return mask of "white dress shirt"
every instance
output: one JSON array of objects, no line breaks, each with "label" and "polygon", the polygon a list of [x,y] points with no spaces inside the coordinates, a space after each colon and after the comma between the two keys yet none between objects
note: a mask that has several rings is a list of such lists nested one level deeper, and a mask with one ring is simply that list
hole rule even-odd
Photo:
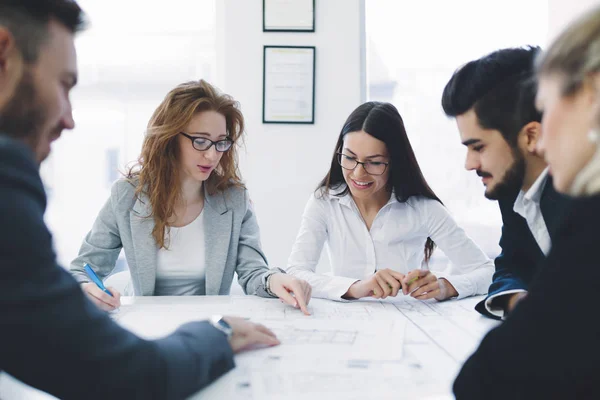
[{"label": "white dress shirt", "polygon": [[169,249],[161,248],[158,252],[158,258],[156,274],[155,296],[205,295],[205,250],[203,210],[196,219],[184,227],[170,227],[170,231],[164,235]]},{"label": "white dress shirt", "polygon": [[[494,271],[493,263],[456,223],[443,205],[434,200],[413,196],[406,203],[398,202],[394,194],[376,216],[369,231],[351,195],[337,197],[331,192],[322,196],[311,196],[305,209],[300,229],[286,268],[287,272],[309,282],[313,288],[313,296],[339,300],[354,282],[371,277],[377,270],[389,268],[405,274],[420,267],[424,257],[424,246],[429,236],[454,264],[449,274],[435,274],[446,279],[457,289],[459,298],[471,295],[487,293]],[[324,245],[326,245],[334,276],[317,274],[315,270]]]},{"label": "white dress shirt", "polygon": [[[540,206],[540,201],[548,176],[548,168],[546,168],[538,177],[534,183],[527,192],[520,191],[514,203],[513,210],[524,218],[533,236],[544,255],[548,254],[551,248],[551,240]],[[497,293],[487,299],[485,304],[488,311],[493,314],[500,317],[504,318],[504,309],[499,307],[492,307],[492,301],[502,296],[526,291],[522,289],[514,289]]]},{"label": "white dress shirt", "polygon": [[526,193],[521,191],[515,201],[513,209],[516,213],[520,215],[525,219],[532,234],[545,256],[549,253],[551,246],[551,240],[540,206],[540,201],[542,194],[548,175],[548,167],[540,175]]}]

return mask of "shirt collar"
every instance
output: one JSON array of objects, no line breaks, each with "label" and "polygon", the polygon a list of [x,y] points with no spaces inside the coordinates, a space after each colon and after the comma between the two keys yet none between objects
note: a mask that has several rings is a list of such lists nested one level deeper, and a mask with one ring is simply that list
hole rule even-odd
[{"label": "shirt collar", "polygon": [[524,198],[539,204],[545,183],[548,177],[548,168],[544,169],[530,188],[524,195]]},{"label": "shirt collar", "polygon": [[525,215],[525,203],[532,202],[539,205],[544,186],[548,176],[548,168],[546,168],[538,177],[534,183],[527,192],[520,191],[514,203],[513,210],[520,215],[524,217]]},{"label": "shirt collar", "polygon": [[[341,196],[336,196],[344,191],[347,187],[346,185],[342,185],[338,188],[334,189],[330,189],[329,194],[330,198],[338,200],[340,204],[351,208],[354,202],[349,190],[345,195]],[[395,195],[393,190],[390,198],[384,207],[393,203],[398,202]]]}]

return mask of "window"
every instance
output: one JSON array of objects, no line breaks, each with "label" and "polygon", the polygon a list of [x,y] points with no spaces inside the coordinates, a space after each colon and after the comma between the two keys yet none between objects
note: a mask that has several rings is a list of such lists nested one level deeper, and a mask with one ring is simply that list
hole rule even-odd
[{"label": "window", "polygon": [[[465,63],[500,48],[531,44],[541,45],[546,42],[548,14],[548,2],[540,0],[525,2],[513,0],[498,2],[484,2],[476,0],[455,0],[451,2],[432,0],[406,2],[394,0],[367,0],[365,4],[366,16],[367,70],[366,74],[368,99],[391,102],[397,107],[404,120],[409,137],[426,179],[451,212],[457,221],[491,258],[499,253],[498,243],[502,222],[497,203],[487,200],[483,195],[484,189],[477,175],[464,169],[465,150],[460,143],[455,122],[445,116],[441,107],[441,96],[445,85],[455,70]],[[443,262],[443,254],[437,250],[434,255],[438,262]]]},{"label": "window", "polygon": [[120,176],[118,168],[119,164],[119,149],[114,148],[110,148],[106,150],[106,180],[105,180],[107,187],[111,187],[114,182],[119,179]]},{"label": "window", "polygon": [[78,54],[79,84],[73,92],[72,97],[76,127],[74,131],[63,133],[63,137],[53,145],[52,155],[42,167],[42,175],[49,194],[46,221],[54,235],[54,241],[60,263],[66,267],[77,254],[82,240],[91,227],[99,211],[110,195],[110,182],[114,181],[139,155],[145,129],[153,111],[171,88],[184,81],[201,79],[213,80],[216,68],[215,41],[215,0],[172,0],[168,2],[142,2],[135,0],[78,0],[90,19],[89,28],[77,37],[76,46]]}]

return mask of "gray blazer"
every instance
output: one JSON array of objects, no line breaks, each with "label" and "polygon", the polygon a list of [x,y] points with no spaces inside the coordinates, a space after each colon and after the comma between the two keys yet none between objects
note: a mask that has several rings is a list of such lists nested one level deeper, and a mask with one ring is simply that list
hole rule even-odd
[{"label": "gray blazer", "polygon": [[[91,281],[83,269],[84,263],[88,263],[102,280],[113,271],[122,247],[128,263],[135,295],[153,296],[155,285],[158,247],[152,235],[154,224],[153,217],[147,218],[151,213],[150,200],[144,195],[136,198],[134,185],[122,178],[112,186],[111,196],[101,210],[91,230],[86,236],[79,251],[79,255],[70,265],[71,274],[81,283]],[[212,196],[205,192],[204,221],[206,232],[205,236],[206,266],[206,295],[229,295],[234,272],[238,273],[238,280],[246,294],[254,294],[264,297],[272,297],[264,290],[267,276],[279,270],[269,270],[266,258],[261,249],[259,229],[246,189],[232,187]]]}]

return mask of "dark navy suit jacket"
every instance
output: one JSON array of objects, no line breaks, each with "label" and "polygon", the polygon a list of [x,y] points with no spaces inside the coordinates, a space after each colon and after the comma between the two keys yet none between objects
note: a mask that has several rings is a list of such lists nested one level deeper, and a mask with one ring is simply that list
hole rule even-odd
[{"label": "dark navy suit jacket", "polygon": [[64,269],[57,265],[50,234],[43,220],[46,203],[46,197],[36,164],[28,148],[0,134],[0,368],[23,382],[63,399],[179,399],[189,396],[234,367],[232,351],[224,334],[205,322],[188,323],[167,338],[154,341],[144,340],[117,325],[111,318],[88,300],[73,277]]},{"label": "dark navy suit jacket", "polygon": [[[520,289],[528,290],[529,286],[538,270],[539,265],[545,257],[528,226],[526,220],[513,210],[514,204],[519,191],[498,201],[503,221],[502,234],[500,241],[501,253],[495,260],[495,267],[496,271],[493,277],[493,281],[489,289],[487,298],[476,305],[476,310],[486,316],[498,319],[498,317],[488,312],[485,306],[485,302],[490,296],[507,290]],[[554,243],[556,232],[571,201],[566,197],[555,191],[550,175],[545,183],[540,200],[540,206],[552,243]]]},{"label": "dark navy suit jacket", "polygon": [[600,259],[598,255],[600,216],[600,195],[573,200],[556,234],[556,239],[547,258],[543,260],[538,272],[529,287],[528,294],[510,314],[502,324],[488,333],[477,350],[465,363],[454,384],[454,390],[457,400],[485,400],[572,399],[600,399],[600,386],[597,381],[600,362],[600,324],[597,320],[598,310],[598,294],[597,285],[600,280]]}]

